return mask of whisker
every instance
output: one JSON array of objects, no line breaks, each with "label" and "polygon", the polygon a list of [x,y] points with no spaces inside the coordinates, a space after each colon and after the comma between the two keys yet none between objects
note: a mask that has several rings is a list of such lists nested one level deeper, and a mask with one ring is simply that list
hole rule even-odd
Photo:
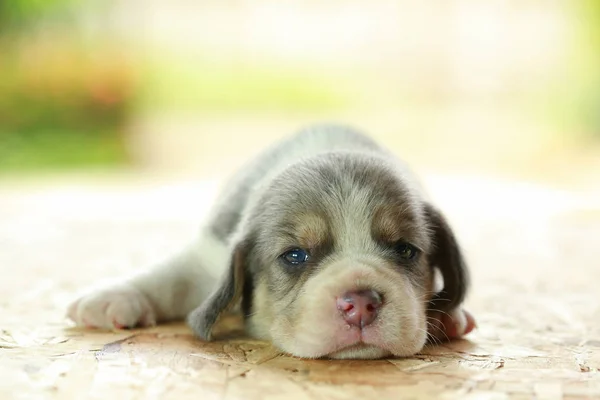
[{"label": "whisker", "polygon": [[427,318],[427,323],[431,328],[435,329],[441,333],[442,334],[443,334],[446,340],[450,340],[445,330],[437,324],[431,322],[432,320],[436,322],[440,322],[441,323],[440,321],[434,318],[430,317]]}]

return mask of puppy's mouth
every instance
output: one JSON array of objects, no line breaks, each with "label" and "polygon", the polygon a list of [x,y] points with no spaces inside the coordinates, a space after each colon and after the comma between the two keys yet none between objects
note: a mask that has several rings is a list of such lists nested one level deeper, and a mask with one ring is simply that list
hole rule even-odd
[{"label": "puppy's mouth", "polygon": [[380,336],[378,330],[373,327],[368,327],[362,328],[346,326],[346,331],[337,337],[334,342],[331,349],[322,357],[329,358],[375,358],[393,354],[391,350],[386,348],[385,344],[379,339]]}]

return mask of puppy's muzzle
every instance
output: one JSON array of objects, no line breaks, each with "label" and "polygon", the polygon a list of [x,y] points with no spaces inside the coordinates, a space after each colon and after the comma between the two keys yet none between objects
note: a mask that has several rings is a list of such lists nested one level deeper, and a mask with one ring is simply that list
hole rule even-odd
[{"label": "puppy's muzzle", "polygon": [[377,292],[373,290],[362,290],[360,291],[355,291],[347,292],[336,300],[337,303],[337,307],[345,321],[351,326],[362,328],[370,324],[375,320],[382,305],[382,296]]}]

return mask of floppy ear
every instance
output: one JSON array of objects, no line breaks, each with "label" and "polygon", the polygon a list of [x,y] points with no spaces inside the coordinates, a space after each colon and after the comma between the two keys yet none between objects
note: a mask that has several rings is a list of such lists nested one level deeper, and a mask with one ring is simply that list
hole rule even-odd
[{"label": "floppy ear", "polygon": [[242,295],[244,284],[245,266],[248,246],[246,242],[242,242],[236,246],[231,256],[228,267],[215,289],[207,299],[199,306],[188,315],[187,322],[198,337],[207,341],[211,340],[213,327],[222,314],[230,310],[237,304]]},{"label": "floppy ear", "polygon": [[431,229],[431,234],[433,241],[433,247],[428,260],[430,266],[439,268],[443,278],[444,284],[443,289],[434,296],[430,302],[430,308],[435,310],[444,311],[451,311],[461,304],[465,297],[469,286],[469,275],[467,267],[459,245],[453,232],[445,218],[438,210],[429,204],[425,204],[425,214]]}]

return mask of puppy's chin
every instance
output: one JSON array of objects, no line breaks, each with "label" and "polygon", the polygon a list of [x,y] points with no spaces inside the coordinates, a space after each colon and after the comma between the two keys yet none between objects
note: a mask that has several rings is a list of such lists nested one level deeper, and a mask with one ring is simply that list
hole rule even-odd
[{"label": "puppy's chin", "polygon": [[363,333],[360,340],[361,334],[335,336],[324,338],[319,342],[303,340],[303,338],[299,337],[288,340],[278,341],[277,346],[288,354],[301,358],[320,359],[378,359],[388,357],[406,357],[411,356],[419,352],[424,347],[426,339],[421,337],[420,333],[415,333],[412,340],[405,341],[400,345],[397,343],[391,343],[381,339],[380,332],[374,328]]},{"label": "puppy's chin", "polygon": [[361,344],[353,346],[328,354],[323,358],[338,359],[378,359],[393,356],[393,354],[389,351],[372,345]]},{"label": "puppy's chin", "polygon": [[301,338],[295,338],[289,341],[286,340],[277,344],[283,351],[291,355],[302,358],[321,359],[377,359],[389,357],[409,357],[421,351],[425,344],[426,338],[421,336],[420,331],[415,333],[412,340],[404,341],[401,345],[380,340],[379,331],[372,330],[371,332],[364,334],[363,339],[358,341],[350,340],[348,336],[323,338],[323,340],[317,343],[313,342],[311,343],[306,341]]}]

